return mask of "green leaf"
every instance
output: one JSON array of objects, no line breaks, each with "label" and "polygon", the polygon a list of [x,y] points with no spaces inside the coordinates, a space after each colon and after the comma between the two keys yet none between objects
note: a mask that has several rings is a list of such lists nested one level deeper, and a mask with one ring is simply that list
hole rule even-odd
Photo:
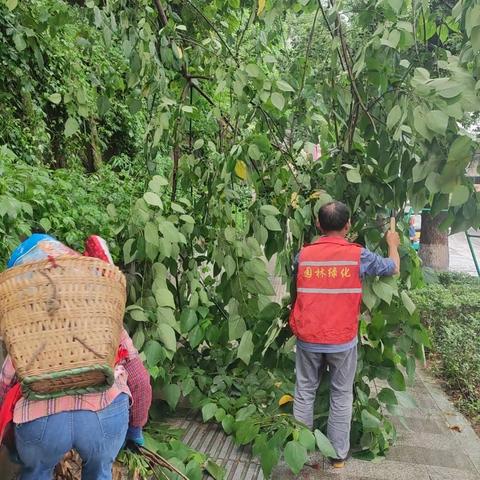
[{"label": "green leaf", "polygon": [[285,105],[285,100],[282,94],[281,94],[277,92],[273,92],[271,96],[271,101],[274,106],[279,110],[282,111]]},{"label": "green leaf", "polygon": [[296,441],[291,441],[286,444],[284,452],[285,461],[295,475],[297,475],[302,469],[307,460],[307,451],[305,447]]},{"label": "green leaf", "polygon": [[234,259],[229,255],[228,255],[224,258],[223,265],[224,269],[227,274],[227,278],[231,278],[234,273],[235,273],[236,269],[236,264]]},{"label": "green leaf", "polygon": [[130,263],[133,259],[135,254],[135,252],[132,253],[132,247],[135,242],[135,239],[128,239],[125,243],[123,247],[124,264],[125,263],[126,264]]},{"label": "green leaf", "polygon": [[404,377],[401,371],[397,369],[395,369],[395,370],[388,378],[388,382],[389,384],[394,390],[399,391],[404,391],[406,390],[406,386]]},{"label": "green leaf", "polygon": [[160,307],[168,307],[175,308],[175,304],[173,296],[171,292],[166,288],[159,288],[154,292],[157,305]]},{"label": "green leaf", "polygon": [[452,82],[454,81],[450,81],[445,84],[436,87],[436,90],[439,96],[443,97],[448,99],[453,98],[460,94],[465,88],[463,84]]},{"label": "green leaf", "polygon": [[414,303],[411,299],[408,294],[405,290],[402,290],[401,295],[402,302],[409,313],[411,315],[415,312],[416,308],[415,304]]},{"label": "green leaf", "polygon": [[260,207],[260,211],[263,215],[267,216],[268,215],[273,215],[275,216],[280,214],[280,212],[275,206],[271,205],[263,205]]},{"label": "green leaf", "polygon": [[174,211],[178,213],[184,214],[185,213],[185,209],[182,206],[175,202],[171,202],[170,208],[171,206],[172,211]]},{"label": "green leaf", "polygon": [[351,183],[361,183],[362,181],[362,179],[359,171],[358,168],[355,168],[347,170],[346,174],[347,180]]},{"label": "green leaf", "polygon": [[164,323],[171,326],[171,327],[175,329],[179,327],[178,326],[172,308],[164,307],[158,307],[157,310],[156,315],[158,324],[159,323]]},{"label": "green leaf", "polygon": [[329,440],[320,430],[316,429],[314,432],[315,437],[318,448],[322,454],[324,456],[328,458],[337,458],[337,454],[334,448]]},{"label": "green leaf", "polygon": [[472,141],[469,137],[465,136],[458,136],[453,142],[450,147],[448,155],[448,163],[456,163],[462,165],[467,163],[470,161],[472,154]]},{"label": "green leaf", "polygon": [[377,417],[370,413],[367,409],[363,409],[361,413],[362,425],[365,431],[374,431],[381,427],[381,422]]},{"label": "green leaf", "polygon": [[214,403],[208,403],[202,407],[202,413],[203,421],[206,422],[213,418],[218,409],[217,405]]},{"label": "green leaf", "polygon": [[146,192],[143,197],[145,201],[148,205],[160,207],[160,209],[163,205],[163,204],[158,194],[157,194],[153,192]]},{"label": "green leaf", "polygon": [[253,441],[258,434],[260,428],[259,424],[250,419],[238,422],[237,421],[237,426],[235,434],[235,438],[240,445],[245,445]]},{"label": "green leaf", "polygon": [[253,404],[249,404],[248,406],[244,407],[237,411],[236,417],[235,417],[238,422],[246,420],[250,418],[256,413],[257,409],[255,405]]},{"label": "green leaf", "polygon": [[403,4],[403,0],[388,0],[388,2],[392,9],[397,13],[398,13],[401,11]]},{"label": "green leaf", "polygon": [[64,135],[68,138],[75,134],[79,129],[79,125],[78,121],[74,118],[73,117],[69,117],[66,122],[65,124],[64,131]]},{"label": "green leaf", "polygon": [[380,280],[373,283],[372,286],[373,292],[380,298],[387,303],[390,304],[395,290],[391,285]]},{"label": "green leaf", "polygon": [[13,36],[13,40],[16,48],[18,51],[22,51],[25,50],[26,46],[26,43],[23,35],[19,33],[15,33]]},{"label": "green leaf", "polygon": [[262,448],[259,452],[262,470],[265,478],[270,478],[272,472],[274,468],[278,464],[280,457],[280,453],[279,449],[272,446],[266,444],[264,448]]},{"label": "green leaf", "polygon": [[134,320],[138,322],[147,322],[148,318],[143,309],[139,308],[137,309],[133,309],[129,311],[130,315],[130,317]]},{"label": "green leaf", "polygon": [[426,120],[428,128],[434,132],[443,135],[445,134],[448,124],[449,117],[443,112],[439,110],[434,110],[426,114]]},{"label": "green leaf", "polygon": [[56,105],[57,105],[61,102],[62,98],[61,94],[59,93],[56,93],[52,94],[48,97],[49,101]]},{"label": "green leaf", "polygon": [[267,215],[264,220],[265,226],[268,230],[273,231],[283,231],[279,222],[275,217],[271,215]]},{"label": "green leaf", "polygon": [[249,364],[252,353],[253,355],[254,345],[252,340],[253,338],[253,333],[249,330],[244,333],[242,337],[239,345],[237,354],[237,358],[239,358],[247,365]]},{"label": "green leaf", "polygon": [[167,186],[169,184],[168,180],[163,177],[159,175],[154,175],[156,176],[153,176],[149,183],[149,189],[153,192],[157,193],[157,194],[161,193],[162,189],[162,187]]},{"label": "green leaf", "polygon": [[229,326],[229,341],[235,340],[243,336],[247,329],[246,324],[244,320],[241,316],[235,315],[230,317],[228,322]]},{"label": "green leaf", "polygon": [[105,95],[102,95],[97,98],[97,106],[98,112],[100,116],[104,116],[108,111],[110,109],[111,105],[109,98]]},{"label": "green leaf", "polygon": [[388,388],[383,388],[378,395],[378,400],[388,405],[397,405],[398,401],[394,391],[392,389]]},{"label": "green leaf", "polygon": [[480,5],[476,5],[467,10],[465,17],[465,31],[468,37],[470,37],[472,33],[472,29],[480,25]]},{"label": "green leaf", "polygon": [[464,185],[457,185],[451,195],[450,202],[450,206],[455,207],[453,206],[458,206],[462,205],[467,202],[470,196],[470,191],[468,187]]},{"label": "green leaf", "polygon": [[391,110],[388,115],[387,118],[387,128],[390,130],[394,128],[400,120],[402,115],[402,111],[399,105],[395,105]]},{"label": "green leaf", "polygon": [[425,182],[425,185],[430,192],[431,193],[436,193],[440,191],[440,183],[439,185],[440,178],[440,174],[436,173],[438,172],[431,172],[429,173]]},{"label": "green leaf", "polygon": [[188,215],[180,215],[180,219],[184,222],[188,224],[193,225],[195,224],[195,221],[192,216]]},{"label": "green leaf", "polygon": [[158,229],[156,225],[152,222],[147,222],[144,228],[144,232],[145,240],[149,244],[157,246],[158,244],[159,238]]},{"label": "green leaf", "polygon": [[204,139],[198,139],[194,142],[193,146],[193,150],[198,150],[203,147],[204,143]]},{"label": "green leaf", "polygon": [[39,223],[45,231],[46,232],[50,231],[52,227],[50,220],[47,218],[42,218]]},{"label": "green leaf", "polygon": [[421,107],[416,107],[413,112],[414,126],[415,130],[423,137],[428,140],[431,141],[433,137],[433,134],[427,127],[425,115]]},{"label": "green leaf", "polygon": [[295,91],[293,87],[289,84],[286,82],[282,80],[279,80],[275,83],[277,83],[277,87],[281,90],[287,92],[293,92]]},{"label": "green leaf", "polygon": [[377,297],[373,292],[371,280],[367,280],[363,282],[363,291],[362,298],[363,302],[367,308],[371,311],[375,306],[377,302]]},{"label": "green leaf", "polygon": [[166,323],[158,324],[157,330],[158,336],[168,350],[175,352],[176,350],[176,336],[174,331],[172,327]]},{"label": "green leaf", "polygon": [[259,160],[261,157],[261,153],[258,146],[255,144],[250,144],[248,150],[248,156],[254,160]]},{"label": "green leaf", "polygon": [[233,432],[235,423],[235,420],[233,416],[229,414],[228,414],[223,418],[222,423],[222,427],[227,435],[229,435]]},{"label": "green leaf", "polygon": [[473,28],[472,33],[470,38],[471,42],[472,48],[474,52],[478,52],[480,49],[480,26],[477,26]]},{"label": "green leaf", "polygon": [[128,103],[128,107],[131,114],[133,115],[140,111],[142,107],[142,103],[141,99],[136,98],[132,98],[126,103]]},{"label": "green leaf", "polygon": [[143,352],[144,352],[146,359],[148,367],[153,367],[157,365],[163,358],[163,348],[160,343],[155,340],[149,340],[145,345]]},{"label": "green leaf", "polygon": [[225,477],[225,472],[224,468],[220,466],[211,459],[209,458],[205,464],[205,468],[210,475],[215,480],[223,480]]},{"label": "green leaf", "polygon": [[17,6],[18,4],[18,0],[6,0],[5,3],[9,11],[13,11]]},{"label": "green leaf", "polygon": [[195,325],[198,321],[196,313],[193,309],[187,308],[182,311],[180,318],[181,331],[185,333],[189,332]]},{"label": "green leaf", "polygon": [[203,476],[202,468],[198,462],[197,463],[196,459],[193,459],[188,462],[186,466],[185,473],[186,477],[190,480],[202,480]]},{"label": "green leaf", "polygon": [[191,331],[190,332],[188,337],[191,348],[196,348],[204,339],[204,333],[200,325],[195,325]]},{"label": "green leaf", "polygon": [[259,78],[263,76],[262,70],[256,65],[254,64],[248,64],[246,67],[246,71],[250,77],[257,78]]},{"label": "green leaf", "polygon": [[298,442],[304,446],[308,451],[311,451],[315,449],[316,441],[314,434],[309,430],[304,428],[299,432]]},{"label": "green leaf", "polygon": [[143,346],[145,341],[145,335],[143,329],[144,328],[140,328],[135,331],[135,333],[132,338],[133,343],[136,349],[138,350],[142,349]]},{"label": "green leaf", "polygon": [[181,390],[179,386],[175,384],[171,384],[164,386],[162,390],[163,391],[163,395],[165,398],[172,411],[175,410],[181,395]]}]

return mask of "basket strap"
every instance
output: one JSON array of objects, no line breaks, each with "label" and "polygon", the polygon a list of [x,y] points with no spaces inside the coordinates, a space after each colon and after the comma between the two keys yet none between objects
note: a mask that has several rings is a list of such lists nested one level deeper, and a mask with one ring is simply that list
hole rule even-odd
[{"label": "basket strap", "polygon": [[45,276],[52,286],[53,287],[53,291],[52,298],[48,300],[47,305],[47,311],[50,316],[52,316],[55,312],[59,310],[60,306],[60,303],[58,297],[58,293],[56,284],[53,281],[48,273],[47,274],[48,269],[38,271],[41,275]]},{"label": "basket strap", "polygon": [[91,347],[83,340],[76,336],[72,336],[74,337],[72,338],[80,343],[87,349],[97,356],[97,357],[103,359],[107,357],[105,356],[107,355],[98,353],[96,350]]}]

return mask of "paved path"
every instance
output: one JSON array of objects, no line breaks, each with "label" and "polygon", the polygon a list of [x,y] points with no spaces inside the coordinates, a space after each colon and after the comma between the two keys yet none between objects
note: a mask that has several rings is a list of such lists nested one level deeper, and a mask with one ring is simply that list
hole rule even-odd
[{"label": "paved path", "polygon": [[[450,264],[449,269],[452,271],[462,272],[477,276],[477,273],[467,241],[465,233],[457,233],[449,237],[449,248]],[[473,248],[477,258],[477,260],[480,264],[480,238],[471,238]],[[475,234],[480,236],[480,231],[471,230],[470,233]]]}]

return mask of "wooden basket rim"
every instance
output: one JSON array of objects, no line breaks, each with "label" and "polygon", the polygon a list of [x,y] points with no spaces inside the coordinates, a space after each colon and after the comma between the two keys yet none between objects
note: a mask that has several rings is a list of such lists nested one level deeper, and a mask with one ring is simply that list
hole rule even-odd
[{"label": "wooden basket rim", "polygon": [[[76,256],[68,255],[63,255],[54,258],[54,262],[62,266],[66,266],[73,263],[85,263],[89,262],[93,264],[97,264],[100,268],[110,270],[120,274],[125,282],[125,275],[116,265],[108,263],[95,257]],[[27,263],[10,268],[0,273],[0,284],[20,274],[29,272],[30,271],[36,271],[43,268],[55,268],[52,260],[47,259]]]}]

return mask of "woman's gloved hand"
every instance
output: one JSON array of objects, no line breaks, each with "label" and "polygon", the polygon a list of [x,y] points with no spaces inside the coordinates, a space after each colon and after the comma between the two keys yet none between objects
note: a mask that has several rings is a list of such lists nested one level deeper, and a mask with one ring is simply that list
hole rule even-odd
[{"label": "woman's gloved hand", "polygon": [[127,431],[126,439],[126,443],[131,442],[135,444],[137,446],[143,446],[144,444],[144,439],[142,429],[141,427],[134,427],[130,426]]}]

